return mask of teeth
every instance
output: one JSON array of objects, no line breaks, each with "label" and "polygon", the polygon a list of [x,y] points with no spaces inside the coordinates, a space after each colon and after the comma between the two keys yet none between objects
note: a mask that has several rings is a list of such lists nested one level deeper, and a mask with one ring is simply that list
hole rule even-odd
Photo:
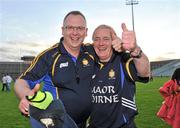
[{"label": "teeth", "polygon": [[71,37],[72,40],[78,40],[80,38],[76,37]]},{"label": "teeth", "polygon": [[100,48],[99,51],[105,51],[107,49],[105,48]]}]

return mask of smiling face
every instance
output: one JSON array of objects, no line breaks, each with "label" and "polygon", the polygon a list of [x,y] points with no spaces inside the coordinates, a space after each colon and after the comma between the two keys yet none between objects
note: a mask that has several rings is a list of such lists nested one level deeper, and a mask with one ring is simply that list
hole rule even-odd
[{"label": "smiling face", "polygon": [[64,37],[64,45],[67,51],[71,53],[73,53],[75,51],[79,51],[81,45],[84,40],[84,39],[87,35],[86,21],[85,20],[81,15],[75,15],[71,14],[65,19],[64,24],[62,28],[62,34]]},{"label": "smiling face", "polygon": [[105,28],[101,27],[103,28],[99,27],[101,28],[97,28],[94,33],[93,36],[94,46],[94,50],[95,48],[96,53],[98,56],[101,62],[105,62],[109,61],[111,57],[113,52],[112,45],[111,46],[112,42],[111,32],[109,28]]}]

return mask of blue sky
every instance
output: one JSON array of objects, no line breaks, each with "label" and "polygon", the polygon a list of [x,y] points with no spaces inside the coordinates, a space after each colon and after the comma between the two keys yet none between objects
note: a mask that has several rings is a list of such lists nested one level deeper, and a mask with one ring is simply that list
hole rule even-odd
[{"label": "blue sky", "polygon": [[[107,24],[112,26],[121,38],[121,23],[125,22],[129,29],[132,29],[131,16],[131,7],[125,4],[126,0],[0,0],[0,61],[17,61],[21,56],[26,55],[36,55],[45,49],[57,42],[61,36],[61,27],[64,16],[70,11],[75,10],[80,10],[86,17],[88,25],[88,36],[85,40],[85,42],[91,42],[91,38],[93,30],[100,24]],[[146,54],[147,54],[151,61],[155,60],[159,60],[172,59],[180,58],[180,45],[179,47],[180,40],[179,36],[180,30],[180,0],[139,0],[139,4],[134,6],[135,28],[138,43]]]}]

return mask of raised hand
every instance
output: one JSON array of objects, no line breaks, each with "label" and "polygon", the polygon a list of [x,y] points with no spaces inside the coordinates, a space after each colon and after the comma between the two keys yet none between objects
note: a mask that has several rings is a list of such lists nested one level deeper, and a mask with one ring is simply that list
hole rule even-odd
[{"label": "raised hand", "polygon": [[113,42],[112,40],[112,47],[113,47],[115,51],[120,52],[124,51],[123,50],[122,45],[122,40],[117,36],[116,36],[115,32],[111,32]]},{"label": "raised hand", "polygon": [[122,33],[122,42],[123,42],[122,46],[124,50],[133,51],[135,51],[133,50],[137,47],[136,38],[135,32],[133,31],[128,30],[125,24],[126,23],[122,23],[121,27],[122,27],[123,32]]}]

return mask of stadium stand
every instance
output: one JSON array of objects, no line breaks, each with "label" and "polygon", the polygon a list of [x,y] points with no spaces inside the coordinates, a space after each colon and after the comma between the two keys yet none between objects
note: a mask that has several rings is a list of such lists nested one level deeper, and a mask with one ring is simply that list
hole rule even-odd
[{"label": "stadium stand", "polygon": [[[0,62],[0,77],[1,79],[3,74],[7,74],[7,73],[11,75],[14,80],[23,72],[28,68],[31,62],[34,58],[34,56],[25,56],[21,57],[21,60],[23,60],[23,62]],[[150,63],[151,65],[151,70],[153,78],[155,76],[171,76],[175,69],[180,67],[180,59],[176,59],[174,60],[157,61],[155,61]]]},{"label": "stadium stand", "polygon": [[[158,62],[153,63],[153,62],[151,63],[152,71],[152,76],[172,76],[173,73],[176,68],[180,68],[180,59],[176,59],[176,60],[161,61],[160,60],[158,64]],[[155,67],[152,67],[153,66]]]},{"label": "stadium stand", "polygon": [[34,56],[25,56],[21,57],[22,62],[0,62],[0,78],[2,78],[3,74],[7,74],[8,73],[13,79],[14,80],[19,77],[21,73],[25,71],[29,66],[31,62],[34,58]]},{"label": "stadium stand", "polygon": [[162,66],[167,64],[175,60],[164,60],[162,61],[155,61],[151,62],[151,70],[152,70],[162,67]]}]

